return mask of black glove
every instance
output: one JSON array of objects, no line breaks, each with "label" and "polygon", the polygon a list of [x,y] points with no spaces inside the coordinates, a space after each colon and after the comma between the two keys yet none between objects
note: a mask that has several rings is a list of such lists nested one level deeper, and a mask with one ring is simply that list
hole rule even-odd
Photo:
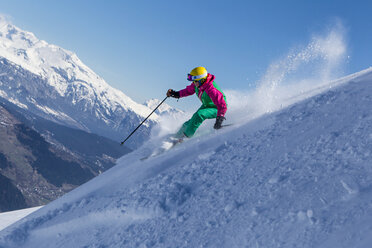
[{"label": "black glove", "polygon": [[166,95],[169,97],[180,98],[180,93],[173,90],[174,89],[170,89],[168,90]]},{"label": "black glove", "polygon": [[214,129],[220,129],[222,126],[222,122],[226,119],[222,116],[217,116],[216,121],[214,125]]}]

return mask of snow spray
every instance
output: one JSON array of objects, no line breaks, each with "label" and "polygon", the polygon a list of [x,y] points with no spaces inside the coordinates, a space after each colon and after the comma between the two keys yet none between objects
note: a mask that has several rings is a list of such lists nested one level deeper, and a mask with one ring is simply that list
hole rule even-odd
[{"label": "snow spray", "polygon": [[254,90],[242,93],[230,90],[225,91],[229,103],[228,118],[233,120],[233,122],[243,123],[258,117],[264,114],[274,112],[288,106],[293,103],[307,98],[317,93],[321,87],[338,78],[343,76],[343,69],[346,59],[347,46],[345,40],[345,32],[342,25],[339,21],[326,34],[320,35],[313,35],[307,45],[290,49],[287,55],[277,60],[270,64],[262,78],[257,82]]}]

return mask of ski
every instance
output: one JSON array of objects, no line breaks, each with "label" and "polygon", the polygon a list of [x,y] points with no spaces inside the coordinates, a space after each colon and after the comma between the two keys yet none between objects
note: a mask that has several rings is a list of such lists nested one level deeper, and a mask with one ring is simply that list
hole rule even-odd
[{"label": "ski", "polygon": [[170,143],[170,146],[166,147],[161,147],[160,149],[156,150],[149,155],[144,157],[139,160],[143,161],[146,160],[150,158],[158,156],[169,150],[173,148],[178,144],[182,143],[183,141],[183,139],[174,139],[176,140],[171,140],[167,142]]},{"label": "ski", "polygon": [[[158,149],[154,151],[150,154],[144,157],[140,158],[141,161],[144,161],[150,158],[158,156],[169,150],[173,148],[177,145],[183,142],[183,139],[170,138],[170,139],[164,142],[164,144],[168,143],[171,144],[167,147],[161,147]],[[226,124],[221,126],[221,128],[229,127],[230,126],[235,125],[231,123],[230,124]]]},{"label": "ski", "polygon": [[231,123],[229,124],[221,125],[221,128],[228,127],[233,125],[235,125]]}]

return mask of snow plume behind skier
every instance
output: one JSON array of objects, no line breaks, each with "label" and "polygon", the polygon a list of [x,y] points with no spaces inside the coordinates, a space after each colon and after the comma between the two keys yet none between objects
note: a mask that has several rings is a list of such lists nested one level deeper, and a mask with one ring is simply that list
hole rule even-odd
[{"label": "snow plume behind skier", "polygon": [[181,98],[196,94],[202,104],[200,108],[194,113],[190,120],[186,121],[174,136],[177,139],[182,140],[185,138],[191,138],[195,133],[201,124],[207,119],[215,119],[214,129],[220,129],[225,118],[225,114],[227,110],[226,96],[215,82],[215,76],[207,72],[207,70],[203,67],[196,67],[187,75],[187,80],[193,82],[184,89],[177,91],[170,89],[166,93],[168,97]]}]

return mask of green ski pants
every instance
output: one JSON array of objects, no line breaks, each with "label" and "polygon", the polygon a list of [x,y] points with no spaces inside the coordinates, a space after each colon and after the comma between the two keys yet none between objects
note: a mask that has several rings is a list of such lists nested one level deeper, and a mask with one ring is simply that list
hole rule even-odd
[{"label": "green ski pants", "polygon": [[182,136],[183,134],[190,138],[191,137],[193,136],[196,131],[205,119],[213,119],[217,117],[217,112],[218,112],[217,108],[213,108],[209,107],[201,106],[194,114],[190,120],[186,121],[178,132],[177,131],[177,136]]}]

